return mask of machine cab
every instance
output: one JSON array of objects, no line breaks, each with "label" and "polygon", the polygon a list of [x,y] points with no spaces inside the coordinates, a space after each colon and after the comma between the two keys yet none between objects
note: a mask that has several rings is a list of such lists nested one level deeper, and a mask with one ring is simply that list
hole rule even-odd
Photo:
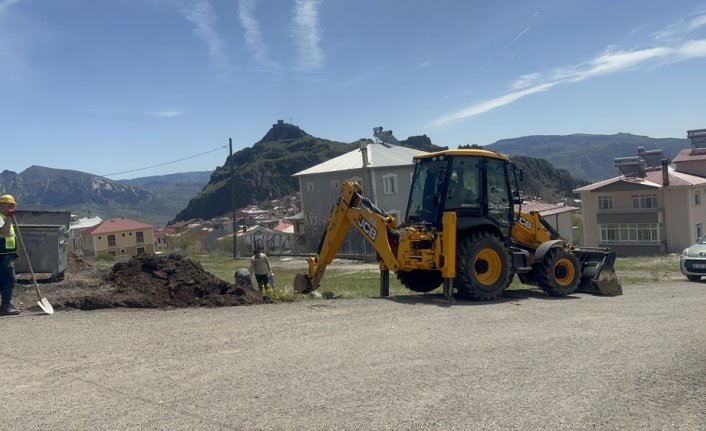
[{"label": "machine cab", "polygon": [[458,219],[458,229],[463,229],[489,222],[498,227],[504,235],[509,235],[513,220],[513,194],[510,179],[511,172],[509,159],[505,156],[491,151],[479,149],[460,149],[420,155],[414,158],[415,168],[406,217],[406,223],[428,223],[438,228],[441,228],[441,218],[444,211],[456,211]]}]

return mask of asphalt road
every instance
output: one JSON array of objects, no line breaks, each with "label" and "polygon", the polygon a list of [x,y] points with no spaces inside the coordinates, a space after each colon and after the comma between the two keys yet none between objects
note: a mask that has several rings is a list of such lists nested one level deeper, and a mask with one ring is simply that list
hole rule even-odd
[{"label": "asphalt road", "polygon": [[556,300],[525,290],[491,303],[443,303],[439,297],[400,297],[388,299],[342,300],[213,309],[77,311],[0,318],[0,429],[45,430],[149,429],[154,430],[520,430],[706,430],[706,283],[675,283],[624,287],[625,295],[613,298],[582,295]]}]

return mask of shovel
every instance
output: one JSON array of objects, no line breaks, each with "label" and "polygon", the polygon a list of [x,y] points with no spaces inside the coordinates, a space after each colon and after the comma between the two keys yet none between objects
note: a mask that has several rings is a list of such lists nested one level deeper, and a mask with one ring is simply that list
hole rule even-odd
[{"label": "shovel", "polygon": [[13,218],[15,229],[16,234],[18,238],[25,258],[27,262],[32,281],[36,291],[39,300],[38,300],[37,304],[45,313],[50,315],[54,313],[54,309],[47,299],[41,293],[34,273],[31,264],[19,227],[15,219]]}]

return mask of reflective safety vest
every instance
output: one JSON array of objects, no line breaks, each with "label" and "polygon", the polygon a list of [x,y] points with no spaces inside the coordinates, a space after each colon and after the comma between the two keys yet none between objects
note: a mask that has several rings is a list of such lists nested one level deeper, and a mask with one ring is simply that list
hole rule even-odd
[{"label": "reflective safety vest", "polygon": [[[16,239],[14,229],[14,225],[10,224],[10,231],[8,236],[0,235],[0,254],[4,254],[15,253],[17,249]],[[0,214],[0,216],[3,220],[4,224],[8,222],[5,215]]]}]

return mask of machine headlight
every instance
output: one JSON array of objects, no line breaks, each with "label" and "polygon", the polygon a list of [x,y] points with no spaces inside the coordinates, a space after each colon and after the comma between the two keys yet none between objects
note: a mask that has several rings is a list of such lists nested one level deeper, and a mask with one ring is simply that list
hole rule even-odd
[{"label": "machine headlight", "polygon": [[686,257],[688,254],[688,248],[687,248],[682,251],[681,256]]}]

